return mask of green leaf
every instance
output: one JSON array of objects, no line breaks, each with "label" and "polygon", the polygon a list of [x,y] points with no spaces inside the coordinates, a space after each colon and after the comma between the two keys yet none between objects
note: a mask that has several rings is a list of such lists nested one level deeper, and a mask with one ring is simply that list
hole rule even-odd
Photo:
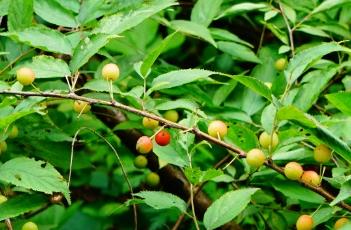
[{"label": "green leaf", "polygon": [[217,106],[218,106],[224,102],[230,94],[235,88],[237,85],[237,81],[233,79],[231,79],[228,83],[218,88],[215,93],[213,97],[213,104]]},{"label": "green leaf", "polygon": [[33,18],[33,0],[11,0],[9,5],[8,12],[8,23],[7,23],[9,32],[10,31],[16,31],[24,29],[30,26],[31,26]]},{"label": "green leaf", "polygon": [[0,166],[0,180],[4,182],[9,183],[29,189],[42,192],[48,194],[53,194],[53,192],[61,192],[65,197],[70,204],[70,197],[69,192],[68,185],[64,178],[60,174],[52,165],[46,162],[42,161],[38,161],[24,157],[19,157],[10,160],[6,162]]},{"label": "green leaf", "polygon": [[351,181],[347,181],[346,183],[342,184],[342,185],[338,194],[334,200],[329,204],[332,206],[333,206],[342,201],[346,199],[350,198],[351,194]]},{"label": "green leaf", "polygon": [[186,211],[186,207],[187,207],[186,203],[182,199],[177,196],[173,195],[173,194],[160,191],[144,191],[134,194],[134,195],[138,197],[143,198],[143,202],[149,206],[155,209],[166,209],[174,207],[180,210],[182,213]]},{"label": "green leaf", "polygon": [[293,106],[286,106],[279,109],[277,115],[277,119],[282,121],[283,120],[291,120],[295,121],[304,126],[315,128],[316,126],[314,120],[314,118],[309,115],[304,113],[300,110],[297,108]]},{"label": "green leaf", "polygon": [[233,57],[233,59],[238,60],[252,62],[257,63],[261,63],[260,59],[259,59],[251,49],[246,46],[239,44],[231,42],[218,42],[218,49],[226,53],[227,53]]},{"label": "green leaf", "polygon": [[166,89],[175,87],[190,83],[195,81],[202,80],[207,78],[211,75],[217,73],[211,71],[200,69],[188,69],[186,70],[177,70],[169,72],[165,74],[163,74],[155,78],[152,83],[152,86],[154,90]]},{"label": "green leaf", "polygon": [[[62,1],[60,0],[53,0],[58,3],[63,7],[68,10],[72,11],[76,13],[79,13],[80,11],[80,4],[79,0]],[[84,3],[87,1],[82,2]]]},{"label": "green leaf", "polygon": [[229,8],[223,11],[220,15],[216,17],[216,20],[227,16],[235,15],[248,12],[250,11],[257,10],[261,9],[268,8],[268,5],[264,3],[257,3],[243,2],[245,3],[241,3],[233,5]]},{"label": "green leaf", "polygon": [[99,21],[99,23],[92,33],[104,33],[106,34],[117,35],[136,26],[142,22],[146,19],[159,12],[173,5],[176,5],[176,2],[173,0],[165,0],[161,1],[156,1],[150,5],[146,5],[143,7],[128,14],[116,14],[109,16],[105,17]]},{"label": "green leaf", "polygon": [[199,105],[195,102],[192,100],[191,100],[184,98],[180,98],[180,99],[172,101],[162,102],[164,103],[159,104],[154,108],[157,110],[170,110],[174,109],[181,108],[187,109],[191,111],[195,111],[195,110],[199,109]]},{"label": "green leaf", "polygon": [[209,25],[220,10],[220,7],[223,1],[224,0],[210,0],[212,1],[204,0],[198,0],[194,6],[191,13],[191,21],[195,22],[202,25],[206,27]]},{"label": "green leaf", "polygon": [[287,82],[290,84],[294,83],[301,75],[302,73],[308,69],[310,64],[319,59],[323,56],[332,52],[341,51],[349,53],[351,53],[351,49],[342,46],[337,43],[333,42],[329,43],[323,43],[319,45],[304,50],[300,52],[293,58],[291,60],[285,72],[284,72]]},{"label": "green leaf", "polygon": [[33,26],[17,32],[12,32],[2,33],[1,35],[7,36],[14,40],[18,42],[24,43],[30,46],[44,50],[56,53],[61,53],[71,55],[72,51],[71,45],[68,39],[61,33],[56,30],[50,29],[46,27],[42,26]]},{"label": "green leaf", "polygon": [[210,180],[216,177],[223,175],[223,172],[220,170],[211,168],[205,171],[203,171],[199,168],[194,168],[186,167],[184,171],[184,173],[188,179],[193,185],[197,185],[200,183],[202,183]]},{"label": "green leaf", "polygon": [[0,0],[0,16],[4,16],[8,14],[8,10],[9,6],[11,0]]},{"label": "green leaf", "polygon": [[46,21],[56,25],[67,27],[76,27],[79,25],[78,24],[73,13],[68,10],[64,8],[58,3],[54,1],[50,0],[51,1],[43,0],[34,0],[34,12]]},{"label": "green leaf", "polygon": [[272,103],[267,106],[266,106],[262,112],[261,118],[261,122],[262,126],[266,132],[271,133],[272,133],[274,125],[274,121],[276,116],[277,109]]},{"label": "green leaf", "polygon": [[299,200],[312,203],[321,204],[325,202],[325,198],[318,194],[312,191],[293,181],[289,181],[279,180],[277,179],[272,182],[272,186],[278,191],[284,194],[285,196],[290,198]]},{"label": "green leaf", "polygon": [[[108,81],[101,79],[93,79],[93,80],[86,81],[88,82],[81,88],[83,89],[87,89],[98,92],[110,92],[110,86]],[[115,93],[121,93],[117,86],[113,85],[112,86],[112,92]]]},{"label": "green leaf", "polygon": [[20,215],[31,211],[35,211],[47,204],[48,200],[46,196],[42,194],[37,194],[29,195],[31,194],[27,194],[23,195],[18,195],[10,198],[5,202],[1,204],[0,205],[0,221],[2,221],[6,219],[15,217]]},{"label": "green leaf", "polygon": [[232,78],[260,95],[264,97],[270,101],[272,100],[271,95],[271,90],[261,81],[257,79],[252,77],[235,75]]},{"label": "green leaf", "polygon": [[33,57],[33,61],[29,64],[25,64],[25,66],[30,68],[34,71],[36,78],[54,78],[58,77],[71,76],[71,73],[67,64],[61,59],[57,59],[51,56],[41,55]]},{"label": "green leaf", "polygon": [[314,10],[309,14],[314,14],[319,13],[324,11],[329,10],[335,7],[339,7],[343,5],[350,4],[350,1],[348,0],[325,0],[327,1],[323,1],[318,7],[314,8]]},{"label": "green leaf", "polygon": [[210,32],[207,28],[202,25],[198,24],[194,22],[183,20],[176,20],[169,22],[171,23],[171,27],[177,31],[183,32],[183,33],[191,35],[197,37],[206,41],[213,45],[215,47],[217,47],[217,45],[213,39]]},{"label": "green leaf", "polygon": [[87,37],[79,42],[79,43],[74,50],[73,56],[70,62],[70,68],[72,72],[73,73],[77,72],[81,66],[88,62],[90,58],[94,55],[103,47],[108,43],[110,39],[114,38],[115,36],[108,35],[104,34],[99,34],[95,35],[90,36],[92,37]]},{"label": "green leaf", "polygon": [[36,110],[31,108],[28,108],[28,109],[11,113],[11,114],[4,117],[1,117],[0,115],[0,130],[5,128],[12,123],[20,118],[30,114],[36,112]]},{"label": "green leaf", "polygon": [[249,203],[251,199],[251,196],[260,189],[254,188],[248,188],[246,189],[242,189],[228,192],[212,203],[210,207],[206,211],[204,215],[204,224],[206,229],[210,230],[219,227],[233,219],[243,211]]},{"label": "green leaf", "polygon": [[140,71],[143,76],[146,76],[148,72],[161,53],[165,50],[172,40],[173,39],[176,32],[174,32],[166,37],[159,45],[146,56],[140,68]]},{"label": "green leaf", "polygon": [[153,146],[153,152],[158,156],[159,160],[175,165],[182,167],[189,165],[189,162],[186,153],[175,141],[171,141],[171,143],[166,146],[161,146],[157,144],[154,141]]},{"label": "green leaf", "polygon": [[241,39],[236,35],[226,30],[218,28],[209,28],[211,34],[214,39],[222,41],[230,41],[235,43],[239,43],[249,47],[251,48],[255,47],[254,46],[244,40]]},{"label": "green leaf", "polygon": [[351,115],[351,92],[337,92],[339,93],[335,93],[326,95],[325,96],[331,104],[335,105],[334,106],[345,114],[347,115]]}]

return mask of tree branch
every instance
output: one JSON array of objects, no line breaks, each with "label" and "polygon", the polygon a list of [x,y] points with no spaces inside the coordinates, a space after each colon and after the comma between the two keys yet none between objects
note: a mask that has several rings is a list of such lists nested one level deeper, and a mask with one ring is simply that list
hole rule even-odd
[{"label": "tree branch", "polygon": [[[0,90],[0,94],[13,95],[32,96],[36,96],[68,99],[85,101],[91,104],[98,104],[110,106],[116,108],[136,114],[156,120],[168,127],[184,130],[190,132],[194,134],[198,137],[216,144],[223,147],[242,158],[246,158],[246,153],[241,149],[224,142],[209,135],[201,131],[195,127],[191,128],[172,122],[148,112],[132,107],[123,104],[115,101],[109,101],[97,99],[89,98],[77,95],[72,93],[64,94],[49,92],[12,91],[5,90]],[[301,181],[297,181],[303,185],[307,188],[319,194],[325,198],[329,201],[333,200],[336,198],[322,187],[316,187],[308,184]],[[267,160],[265,163],[266,166],[274,170],[280,174],[284,175],[284,170],[273,162],[272,160]],[[344,202],[341,202],[337,204],[342,208],[351,212],[351,205]]]}]

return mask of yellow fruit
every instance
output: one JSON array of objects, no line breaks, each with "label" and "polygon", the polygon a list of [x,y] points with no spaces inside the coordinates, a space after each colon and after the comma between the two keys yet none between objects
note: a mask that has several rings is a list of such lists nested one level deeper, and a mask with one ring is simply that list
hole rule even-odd
[{"label": "yellow fruit", "polygon": [[154,129],[158,127],[159,126],[159,122],[156,120],[150,119],[152,118],[144,117],[142,123],[145,128],[150,129]]},{"label": "yellow fruit", "polygon": [[329,161],[330,160],[332,155],[332,151],[325,145],[323,144],[319,144],[321,145],[316,146],[314,150],[314,158],[317,162],[321,163],[325,163]]},{"label": "yellow fruit", "polygon": [[31,222],[27,222],[22,226],[22,230],[38,230],[38,227],[35,223]]},{"label": "yellow fruit", "polygon": [[208,127],[208,134],[213,137],[216,138],[220,137],[221,138],[222,138],[226,135],[228,131],[227,126],[224,122],[219,120],[215,120],[210,123]]},{"label": "yellow fruit", "polygon": [[299,180],[304,172],[302,167],[299,163],[295,162],[289,162],[284,168],[284,173],[287,178],[291,180]]},{"label": "yellow fruit", "polygon": [[7,143],[5,141],[1,141],[0,144],[0,153],[3,153],[7,151]]},{"label": "yellow fruit", "polygon": [[25,86],[28,85],[32,84],[35,79],[35,74],[32,70],[32,69],[25,67],[23,67],[19,69],[16,71],[17,78],[17,81],[21,83],[21,84]]},{"label": "yellow fruit", "polygon": [[160,178],[158,174],[153,172],[152,172],[148,174],[146,178],[146,184],[152,187],[156,187],[158,186],[160,182]]},{"label": "yellow fruit", "polygon": [[86,113],[90,111],[91,107],[89,103],[84,101],[76,100],[74,103],[74,110],[78,113]]},{"label": "yellow fruit", "polygon": [[247,153],[246,158],[247,163],[252,167],[257,168],[263,165],[266,159],[266,157],[264,153],[259,149],[252,149]]},{"label": "yellow fruit", "polygon": [[287,60],[285,58],[281,58],[279,59],[275,62],[275,66],[276,70],[281,71],[283,71],[285,68],[287,64]]},{"label": "yellow fruit", "polygon": [[334,229],[339,229],[345,225],[345,224],[349,222],[349,219],[344,217],[343,217],[339,219],[335,222],[334,227]]},{"label": "yellow fruit", "polygon": [[7,201],[7,197],[2,195],[0,195],[0,204],[1,204]]},{"label": "yellow fruit", "polygon": [[104,65],[102,69],[102,75],[104,79],[109,81],[113,81],[117,80],[120,74],[119,68],[116,64],[112,63],[111,63]]},{"label": "yellow fruit", "polygon": [[272,150],[273,149],[278,145],[279,141],[278,135],[274,132],[273,132],[272,136],[266,132],[262,132],[259,138],[260,145],[264,148],[268,149],[271,145]]},{"label": "yellow fruit", "polygon": [[8,136],[8,137],[12,139],[17,137],[19,132],[18,127],[15,125],[13,125],[11,130],[9,131]]},{"label": "yellow fruit", "polygon": [[179,115],[177,111],[175,110],[170,110],[166,111],[163,115],[164,118],[172,122],[177,122],[179,118]]},{"label": "yellow fruit", "polygon": [[320,185],[320,176],[314,171],[306,171],[302,174],[301,181],[302,181],[307,184],[314,186],[316,186],[316,187]]},{"label": "yellow fruit", "polygon": [[298,219],[296,223],[296,226],[297,230],[311,230],[313,227],[313,220],[311,216],[309,215],[301,215]]}]

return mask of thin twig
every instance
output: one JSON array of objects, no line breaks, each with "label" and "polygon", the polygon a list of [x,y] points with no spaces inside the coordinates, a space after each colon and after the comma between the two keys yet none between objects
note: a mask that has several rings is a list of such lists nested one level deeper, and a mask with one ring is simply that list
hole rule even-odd
[{"label": "thin twig", "polygon": [[7,227],[8,230],[13,230],[12,223],[11,225],[11,220],[9,219],[5,219],[5,223]]},{"label": "thin twig", "polygon": [[290,48],[292,53],[292,57],[294,57],[295,53],[295,50],[293,36],[293,31],[290,26],[289,22],[286,16],[282,6],[280,2],[279,3],[279,7],[285,23],[288,30],[289,37],[290,43]]},{"label": "thin twig", "polygon": [[[246,152],[232,145],[217,139],[201,131],[195,127],[191,128],[172,122],[161,117],[155,115],[151,113],[134,108],[115,101],[108,101],[80,96],[71,93],[69,94],[64,94],[49,92],[40,92],[16,91],[0,90],[0,94],[13,95],[32,96],[36,96],[58,98],[77,100],[85,101],[91,104],[97,104],[106,105],[133,113],[156,120],[165,125],[169,127],[178,129],[183,130],[187,130],[194,134],[198,137],[216,144],[225,148],[230,152],[234,154],[238,155],[239,158],[246,158]],[[336,198],[322,187],[316,187],[305,183],[301,181],[298,182],[303,185],[307,188],[319,194],[325,198],[330,202]],[[264,164],[268,167],[283,175],[284,175],[284,170],[273,162],[272,160],[267,160]],[[351,205],[344,202],[339,202],[338,205],[342,208],[351,212]]]}]

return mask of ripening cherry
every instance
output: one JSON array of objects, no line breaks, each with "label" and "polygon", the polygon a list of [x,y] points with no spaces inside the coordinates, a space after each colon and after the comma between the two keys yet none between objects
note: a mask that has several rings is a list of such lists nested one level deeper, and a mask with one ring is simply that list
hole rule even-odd
[{"label": "ripening cherry", "polygon": [[343,217],[339,219],[335,222],[334,227],[334,229],[339,229],[345,225],[345,224],[349,222],[349,219],[345,217]]},{"label": "ripening cherry", "polygon": [[19,132],[18,127],[15,125],[14,124],[8,134],[8,137],[11,139],[13,139],[17,137]]},{"label": "ripening cherry", "polygon": [[154,129],[158,127],[159,123],[158,121],[147,117],[144,117],[142,123],[145,128],[150,129]]},{"label": "ripening cherry", "polygon": [[26,67],[22,67],[16,71],[17,81],[24,86],[31,85],[35,79],[35,74],[32,69]]},{"label": "ripening cherry", "polygon": [[143,136],[139,138],[136,144],[136,150],[140,153],[145,154],[149,153],[152,149],[153,147],[152,140],[147,136]]},{"label": "ripening cherry", "polygon": [[146,177],[146,184],[152,187],[156,187],[158,186],[160,182],[160,178],[158,174],[154,172],[149,173]]},{"label": "ripening cherry", "polygon": [[274,67],[275,65],[276,70],[281,71],[283,71],[285,68],[287,64],[287,60],[284,58],[280,58],[277,60],[276,61]]},{"label": "ripening cherry", "polygon": [[322,144],[321,144],[317,146],[316,146],[314,150],[314,158],[316,161],[320,163],[324,163],[328,162],[331,158],[332,152],[326,145]]},{"label": "ripening cherry", "polygon": [[38,226],[33,222],[27,222],[22,226],[22,230],[38,230]]},{"label": "ripening cherry", "polygon": [[222,138],[226,135],[228,131],[227,126],[224,122],[219,120],[215,120],[210,123],[208,127],[208,134],[213,137],[216,138]]},{"label": "ripening cherry", "polygon": [[257,168],[263,165],[266,159],[266,157],[264,153],[259,149],[253,149],[249,151],[246,156],[246,160],[249,166],[250,165],[252,167]]},{"label": "ripening cherry", "polygon": [[0,153],[3,153],[7,151],[7,143],[4,141],[0,141]]},{"label": "ripening cherry", "polygon": [[91,107],[89,103],[85,101],[76,100],[74,103],[74,111],[76,111],[78,113],[86,113],[90,111]]},{"label": "ripening cherry", "polygon": [[278,135],[274,132],[273,132],[272,136],[266,132],[262,132],[259,137],[259,141],[261,146],[264,148],[268,149],[271,145],[272,150],[273,149],[278,145],[279,141]]},{"label": "ripening cherry", "polygon": [[291,180],[299,180],[304,172],[302,167],[299,163],[295,162],[289,162],[289,163],[285,165],[284,169],[284,173],[287,178]]},{"label": "ripening cherry", "polygon": [[1,204],[7,201],[7,197],[2,195],[0,195],[0,204]]},{"label": "ripening cherry", "polygon": [[311,230],[313,227],[313,220],[311,216],[309,215],[301,215],[298,219],[296,223],[296,226],[297,230]]},{"label": "ripening cherry", "polygon": [[170,110],[166,111],[163,115],[164,118],[172,122],[177,122],[179,118],[179,115],[177,111],[175,110]]},{"label": "ripening cherry", "polygon": [[144,156],[140,155],[138,156],[134,159],[134,163],[133,161],[135,167],[141,169],[146,167],[148,163],[148,161],[146,157]]},{"label": "ripening cherry", "polygon": [[105,80],[109,81],[113,81],[117,80],[120,74],[119,68],[116,64],[112,63],[111,63],[104,65],[102,69],[102,75]]},{"label": "ripening cherry", "polygon": [[314,186],[316,186],[316,187],[320,185],[320,177],[315,171],[311,171],[310,169],[310,171],[306,171],[302,174],[301,181],[302,181],[307,184]]},{"label": "ripening cherry", "polygon": [[168,131],[166,130],[162,130],[160,131],[156,134],[155,139],[156,143],[161,146],[165,146],[169,144],[171,137]]},{"label": "ripening cherry", "polygon": [[60,193],[54,193],[52,196],[51,194],[50,201],[52,204],[57,204],[61,203],[62,199],[63,199],[63,195]]}]

